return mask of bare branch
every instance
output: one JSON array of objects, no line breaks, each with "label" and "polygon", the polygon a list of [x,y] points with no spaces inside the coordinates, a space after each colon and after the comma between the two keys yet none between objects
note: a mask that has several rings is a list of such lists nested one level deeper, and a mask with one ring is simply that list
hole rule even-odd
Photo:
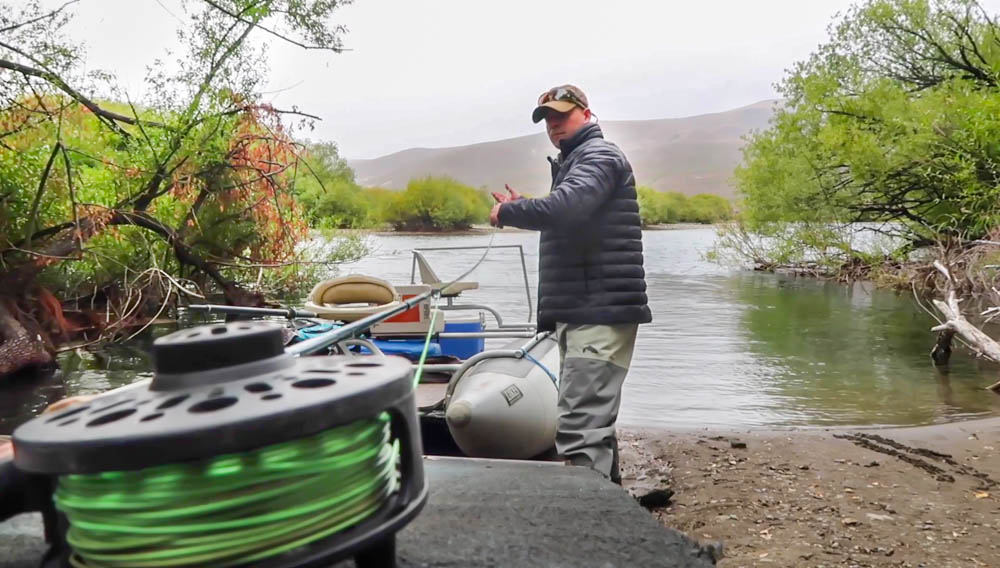
[{"label": "bare branch", "polygon": [[296,110],[286,110],[271,108],[267,110],[279,114],[287,114],[296,115],[316,120],[322,121],[321,117],[303,112]]},{"label": "bare branch", "polygon": [[337,53],[341,53],[346,50],[339,47],[333,47],[317,45],[310,45],[302,43],[264,26],[257,22],[245,19],[241,16],[230,11],[213,0],[202,0],[207,4],[217,10],[239,21],[261,30],[291,44],[307,50],[325,50]]},{"label": "bare branch", "polygon": [[0,34],[9,32],[28,25],[47,19],[52,18],[68,6],[77,2],[80,0],[70,0],[51,12],[26,21],[8,26],[4,28],[0,28]]},{"label": "bare branch", "polygon": [[29,215],[27,228],[26,232],[27,238],[25,246],[30,248],[31,240],[31,236],[35,229],[37,222],[38,211],[43,193],[54,161],[59,152],[61,145],[60,143],[56,143],[44,168],[34,197]]},{"label": "bare branch", "polygon": [[[0,69],[7,69],[21,73],[25,75],[38,77],[47,81],[74,99],[96,115],[103,118],[119,133],[127,137],[131,135],[114,122],[121,122],[132,125],[137,125],[140,121],[136,118],[130,117],[103,109],[93,101],[80,93],[67,84],[61,77],[49,71],[29,67],[12,61],[0,59]],[[165,124],[148,121],[141,121],[146,125],[161,128],[168,128]],[[0,47],[9,47],[1,42]]]},{"label": "bare branch", "polygon": [[83,245],[82,236],[77,208],[78,204],[76,199],[74,186],[73,184],[71,167],[69,158],[64,146],[60,143],[59,145],[63,159],[66,173],[67,182],[71,203],[73,222],[75,228],[74,235],[77,239],[78,243],[78,252],[82,252]]}]

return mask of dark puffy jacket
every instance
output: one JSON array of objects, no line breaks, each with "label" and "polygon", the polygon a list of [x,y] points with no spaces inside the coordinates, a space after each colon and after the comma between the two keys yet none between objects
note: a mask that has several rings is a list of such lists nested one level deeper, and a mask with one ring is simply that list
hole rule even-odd
[{"label": "dark puffy jacket", "polygon": [[508,202],[500,207],[499,224],[540,231],[538,322],[540,330],[553,330],[556,322],[579,324],[607,324],[644,323],[652,321],[645,291],[640,217],[632,168],[620,148],[605,140],[598,124],[588,124],[562,143],[559,158],[551,161],[553,181],[550,193],[545,197]]}]

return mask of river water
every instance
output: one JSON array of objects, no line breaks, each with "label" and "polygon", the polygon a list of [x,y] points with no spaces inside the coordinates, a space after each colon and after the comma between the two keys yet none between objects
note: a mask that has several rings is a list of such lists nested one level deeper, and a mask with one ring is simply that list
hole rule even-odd
[{"label": "river water", "polygon": [[[965,350],[956,350],[947,374],[935,369],[927,355],[935,337],[928,329],[935,323],[911,297],[862,283],[852,285],[728,269],[703,259],[716,237],[712,228],[645,231],[647,285],[654,321],[640,328],[633,364],[624,388],[620,424],[643,427],[698,427],[919,425],[1000,414],[1000,397],[984,390],[1000,373],[996,366],[974,361]],[[0,433],[7,432],[52,401],[69,394],[96,392],[145,376],[150,365],[142,344],[112,347],[102,353],[70,353],[61,358],[63,369],[50,378],[19,381],[0,390]],[[399,236],[378,234],[369,238],[374,253],[356,263],[342,266],[341,273],[373,274],[398,284],[410,282],[411,249],[487,245],[520,245],[525,253],[531,297],[537,284],[537,234],[505,231],[490,235]],[[495,248],[468,279],[480,282],[480,289],[462,294],[463,303],[487,303],[500,311],[506,321],[525,321],[529,314],[517,248]],[[424,254],[443,280],[454,279],[476,263],[482,250],[428,251]]]}]

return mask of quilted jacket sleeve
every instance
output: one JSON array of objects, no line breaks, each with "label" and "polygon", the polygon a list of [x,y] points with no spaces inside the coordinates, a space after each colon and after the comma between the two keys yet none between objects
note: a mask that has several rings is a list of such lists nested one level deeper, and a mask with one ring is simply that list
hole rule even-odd
[{"label": "quilted jacket sleeve", "polygon": [[586,221],[603,204],[611,198],[616,188],[623,169],[622,160],[612,146],[594,145],[583,149],[584,154],[576,159],[560,183],[545,197],[512,201],[502,205],[499,212],[500,225],[533,230],[564,228]]}]

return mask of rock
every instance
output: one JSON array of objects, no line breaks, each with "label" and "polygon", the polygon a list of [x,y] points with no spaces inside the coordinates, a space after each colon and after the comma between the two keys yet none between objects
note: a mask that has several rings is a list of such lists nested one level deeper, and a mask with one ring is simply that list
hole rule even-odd
[{"label": "rock", "polygon": [[869,468],[873,467],[877,467],[880,465],[878,461],[874,461],[874,460],[864,466],[864,467]]},{"label": "rock", "polygon": [[874,513],[867,513],[866,515],[868,519],[878,521],[894,521],[893,517],[889,515],[878,514]]},{"label": "rock", "polygon": [[665,507],[670,504],[670,501],[675,492],[672,489],[666,488],[654,489],[642,495],[637,498],[640,505],[647,509],[651,509]]},{"label": "rock", "polygon": [[740,440],[732,439],[734,440],[730,440],[730,444],[731,448],[740,449],[744,449],[748,448],[746,442]]},{"label": "rock", "polygon": [[849,517],[845,517],[841,519],[841,523],[846,526],[856,526],[860,524],[860,523],[861,522],[856,519]]},{"label": "rock", "polygon": [[724,554],[724,544],[720,541],[707,541],[701,545],[703,553],[716,563],[722,559]]}]

